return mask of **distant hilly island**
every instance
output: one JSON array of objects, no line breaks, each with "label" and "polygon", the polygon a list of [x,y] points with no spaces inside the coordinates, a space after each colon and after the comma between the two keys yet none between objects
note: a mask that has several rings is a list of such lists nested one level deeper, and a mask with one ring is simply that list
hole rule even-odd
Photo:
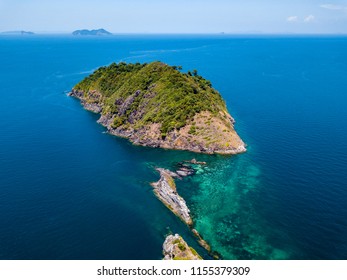
[{"label": "distant hilly island", "polygon": [[77,36],[108,36],[113,34],[109,32],[104,29],[100,29],[92,30],[82,29],[84,30],[77,30],[72,33],[72,35]]},{"label": "distant hilly island", "polygon": [[[108,36],[113,35],[112,33],[106,30],[101,28],[102,29],[96,29],[90,30],[86,29],[78,30],[73,31],[72,34],[74,36]],[[19,30],[21,31],[8,31],[0,32],[1,35],[36,35],[36,33],[29,31]]]},{"label": "distant hilly island", "polygon": [[6,35],[33,35],[36,33],[29,31],[7,31],[5,32],[1,32],[1,34]]}]

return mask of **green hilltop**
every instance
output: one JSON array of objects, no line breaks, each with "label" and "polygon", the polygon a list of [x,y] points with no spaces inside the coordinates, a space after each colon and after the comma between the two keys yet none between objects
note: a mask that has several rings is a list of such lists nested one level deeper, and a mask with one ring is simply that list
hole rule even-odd
[{"label": "green hilltop", "polygon": [[[177,70],[178,67],[172,67],[160,62],[154,62],[149,64],[137,64],[114,63],[107,67],[101,67],[88,77],[75,86],[75,90],[81,90],[86,93],[90,91],[95,90],[101,93],[104,104],[103,113],[109,113],[118,114],[118,110],[117,101],[126,99],[137,91],[142,91],[136,97],[134,101],[124,114],[115,119],[115,126],[126,124],[130,114],[135,110],[137,110],[145,105],[145,111],[142,119],[138,121],[137,125],[141,125],[154,122],[158,122],[162,123],[161,130],[164,135],[175,128],[178,129],[186,125],[187,121],[193,118],[195,114],[204,111],[209,111],[216,114],[220,111],[225,111],[226,107],[225,103],[218,92],[211,87],[211,82],[198,75],[197,72],[184,74]],[[143,98],[150,95],[154,95],[150,100]]]}]

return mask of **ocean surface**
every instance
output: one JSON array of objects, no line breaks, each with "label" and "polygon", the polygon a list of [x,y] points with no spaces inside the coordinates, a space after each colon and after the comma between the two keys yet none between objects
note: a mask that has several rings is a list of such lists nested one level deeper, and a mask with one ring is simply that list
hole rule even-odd
[{"label": "ocean surface", "polygon": [[[178,191],[186,200],[198,230],[213,249],[225,259],[347,259],[347,37],[286,37],[207,35],[196,36],[190,35],[120,35],[106,38],[75,38],[71,36],[0,36],[0,259],[162,259],[162,242],[168,233],[178,233],[205,258],[209,258],[186,226],[155,197],[149,183],[159,179],[154,167],[165,167],[174,169],[178,162],[195,158],[209,163],[195,175],[176,182]],[[77,100],[67,96],[70,89],[79,81],[99,67],[114,62],[149,62],[159,60],[172,65],[182,65],[184,71],[196,69],[223,95],[232,116],[236,119],[236,129],[248,146],[248,152],[237,156],[213,156],[133,146],[126,140],[107,135],[103,127],[96,123],[98,116],[83,109]]]}]

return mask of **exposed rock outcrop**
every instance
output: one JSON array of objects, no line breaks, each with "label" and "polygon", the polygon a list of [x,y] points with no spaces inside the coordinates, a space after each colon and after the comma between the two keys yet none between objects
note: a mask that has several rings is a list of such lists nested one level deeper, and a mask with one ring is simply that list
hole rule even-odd
[{"label": "exposed rock outcrop", "polygon": [[190,215],[190,211],[187,206],[185,200],[177,193],[175,181],[174,181],[173,177],[178,177],[177,174],[168,170],[160,168],[157,169],[161,176],[159,181],[151,184],[154,188],[154,192],[158,199],[162,201],[170,210],[184,222],[189,226],[193,223]]},{"label": "exposed rock outcrop", "polygon": [[176,174],[180,176],[178,177],[185,177],[190,176],[195,174],[196,172],[193,168],[188,165],[180,163],[178,165],[178,169],[176,170]]},{"label": "exposed rock outcrop", "polygon": [[[158,182],[150,184],[154,187],[154,192],[158,198],[160,200],[177,216],[184,222],[188,225],[194,235],[197,239],[200,246],[207,250],[208,253],[211,253],[211,248],[209,244],[204,240],[197,230],[193,228],[193,221],[190,215],[190,211],[186,204],[185,200],[177,193],[176,185],[174,179],[175,178],[181,178],[182,176],[179,171],[183,172],[181,167],[178,171],[174,172],[169,170],[161,168],[156,169],[160,174],[160,179]],[[185,172],[184,176],[188,176]]]},{"label": "exposed rock outcrop", "polygon": [[198,161],[194,158],[191,160],[186,162],[192,163],[191,164],[206,165],[207,163],[203,161]]},{"label": "exposed rock outcrop", "polygon": [[164,242],[163,246],[163,250],[164,260],[202,260],[202,258],[193,248],[188,246],[188,245],[183,239],[180,235],[176,234],[175,235],[171,235],[167,236]]},{"label": "exposed rock outcrop", "polygon": [[73,90],[67,95],[80,99],[81,101],[81,103],[85,109],[92,112],[97,114],[101,113],[103,104],[100,104],[98,101],[98,95],[95,94],[95,92],[90,94],[90,97],[88,101],[86,98],[84,98],[83,92],[75,91],[77,90]]}]

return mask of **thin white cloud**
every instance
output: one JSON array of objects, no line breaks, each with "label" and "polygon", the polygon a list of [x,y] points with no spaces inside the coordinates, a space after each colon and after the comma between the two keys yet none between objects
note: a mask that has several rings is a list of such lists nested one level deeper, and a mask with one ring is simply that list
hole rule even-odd
[{"label": "thin white cloud", "polygon": [[326,9],[331,10],[335,10],[342,11],[347,10],[347,7],[345,6],[333,4],[323,4],[321,5],[320,6],[320,7]]},{"label": "thin white cloud", "polygon": [[289,22],[297,22],[299,20],[298,16],[289,16],[289,18],[288,16],[286,20]]},{"label": "thin white cloud", "polygon": [[306,23],[311,22],[315,20],[315,16],[311,14],[312,15],[309,15],[304,18],[304,22],[308,22]]}]

